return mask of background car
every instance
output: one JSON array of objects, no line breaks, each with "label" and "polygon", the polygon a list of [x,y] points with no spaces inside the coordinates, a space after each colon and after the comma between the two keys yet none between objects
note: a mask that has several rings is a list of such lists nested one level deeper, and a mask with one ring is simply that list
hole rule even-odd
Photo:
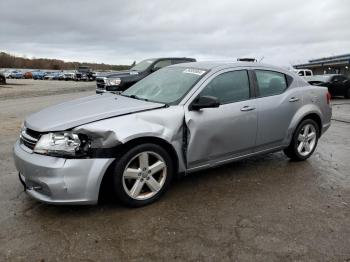
[{"label": "background car", "polygon": [[73,72],[65,72],[64,75],[64,80],[68,81],[69,80],[75,80],[76,78],[76,74]]},{"label": "background car", "polygon": [[326,74],[324,75],[317,75],[310,77],[304,78],[312,85],[319,86],[323,86],[327,87],[329,91],[332,96],[343,96],[347,98],[350,98],[350,83],[349,79],[345,76],[340,74]]},{"label": "background car", "polygon": [[4,74],[0,72],[0,84],[3,84],[1,85],[6,84],[6,78]]},{"label": "background car", "polygon": [[23,74],[23,78],[28,79],[32,79],[33,77],[32,71],[28,71]]},{"label": "background car", "polygon": [[56,72],[54,77],[53,80],[64,80],[65,78],[65,76],[63,72]]},{"label": "background car", "polygon": [[32,71],[32,76],[34,80],[43,80],[44,78],[47,74],[47,72],[41,71],[34,71],[33,73]]},{"label": "background car", "polygon": [[89,81],[89,78],[87,74],[80,72],[76,72],[75,75],[75,81]]},{"label": "background car", "polygon": [[189,58],[184,57],[180,58],[160,58],[148,59],[144,60],[137,64],[129,70],[121,71],[107,74],[96,78],[96,93],[112,92],[119,93],[124,91],[137,82],[154,72],[162,68],[167,66],[181,63],[194,62],[197,60],[193,58]]},{"label": "background car", "polygon": [[6,70],[2,72],[5,77],[6,78],[10,78],[10,76],[13,70]]},{"label": "background car", "polygon": [[86,66],[80,66],[76,71],[76,80],[79,81],[81,80],[86,81],[94,81],[96,78],[96,76],[90,67]]},{"label": "background car", "polygon": [[44,76],[44,80],[64,80],[64,74],[61,72],[52,72],[50,73],[49,73]]},{"label": "background car", "polygon": [[16,71],[12,71],[9,76],[9,78],[16,79],[22,79],[24,76],[23,72],[15,70]]},{"label": "background car", "polygon": [[56,73],[52,72],[47,72],[45,76],[42,78],[45,80],[53,80],[53,78],[54,78]]}]

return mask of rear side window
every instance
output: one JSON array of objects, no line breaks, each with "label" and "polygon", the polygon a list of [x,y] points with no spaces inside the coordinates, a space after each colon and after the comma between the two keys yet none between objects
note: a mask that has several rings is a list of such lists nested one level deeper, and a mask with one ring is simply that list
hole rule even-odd
[{"label": "rear side window", "polygon": [[312,75],[310,71],[305,71],[305,76],[311,76]]},{"label": "rear side window", "polygon": [[247,71],[243,70],[237,71],[227,72],[219,75],[212,79],[210,83],[201,91],[201,96],[213,96],[218,98],[221,104],[224,104],[247,100],[250,98],[249,82],[248,75]]},{"label": "rear side window", "polygon": [[268,96],[277,95],[283,93],[287,86],[286,76],[282,73],[271,71],[259,70],[255,70],[256,75],[257,79],[257,85],[258,83],[260,97],[264,97]]}]

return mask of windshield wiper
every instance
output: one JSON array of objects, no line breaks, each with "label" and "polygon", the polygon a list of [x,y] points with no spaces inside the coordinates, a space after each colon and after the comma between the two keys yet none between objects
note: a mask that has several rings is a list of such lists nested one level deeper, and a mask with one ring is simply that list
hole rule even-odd
[{"label": "windshield wiper", "polygon": [[146,101],[149,102],[160,103],[164,104],[164,107],[169,107],[170,105],[171,104],[161,102],[153,101],[147,100],[149,99],[139,97],[136,95],[131,95],[119,94],[122,96],[135,99],[140,100]]},{"label": "windshield wiper", "polygon": [[135,99],[139,100],[148,101],[148,99],[139,97],[136,95],[129,95],[121,94],[121,96],[123,96]]}]

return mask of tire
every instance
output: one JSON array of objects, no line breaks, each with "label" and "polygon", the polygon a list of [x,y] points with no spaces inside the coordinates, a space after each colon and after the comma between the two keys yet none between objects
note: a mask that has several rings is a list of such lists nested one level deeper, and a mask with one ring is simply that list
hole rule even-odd
[{"label": "tire", "polygon": [[[285,155],[293,160],[297,161],[301,161],[305,160],[311,156],[315,150],[317,146],[319,135],[320,137],[320,132],[319,128],[317,124],[314,120],[310,119],[305,119],[299,124],[294,133],[290,145],[286,148],[284,150]],[[308,132],[308,137],[305,137],[305,131]],[[308,126],[308,130],[304,129]],[[312,132],[314,134],[312,137]]]},{"label": "tire", "polygon": [[[152,203],[159,199],[167,190],[173,177],[174,169],[173,161],[167,151],[159,145],[148,143],[135,146],[125,153],[115,164],[113,171],[113,185],[115,194],[120,202],[124,205],[130,207],[141,207]],[[148,162],[144,160],[148,158]],[[127,169],[131,171],[126,172]]]},{"label": "tire", "polygon": [[345,97],[345,98],[350,99],[350,87],[349,87],[346,92]]}]

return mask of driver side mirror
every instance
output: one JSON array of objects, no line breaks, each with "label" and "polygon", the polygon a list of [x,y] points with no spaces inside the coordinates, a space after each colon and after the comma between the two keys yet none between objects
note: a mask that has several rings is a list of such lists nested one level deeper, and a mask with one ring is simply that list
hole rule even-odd
[{"label": "driver side mirror", "polygon": [[199,96],[198,98],[194,100],[194,102],[190,105],[189,110],[191,111],[195,111],[199,110],[203,108],[216,108],[220,106],[220,103],[218,98],[211,96]]}]

